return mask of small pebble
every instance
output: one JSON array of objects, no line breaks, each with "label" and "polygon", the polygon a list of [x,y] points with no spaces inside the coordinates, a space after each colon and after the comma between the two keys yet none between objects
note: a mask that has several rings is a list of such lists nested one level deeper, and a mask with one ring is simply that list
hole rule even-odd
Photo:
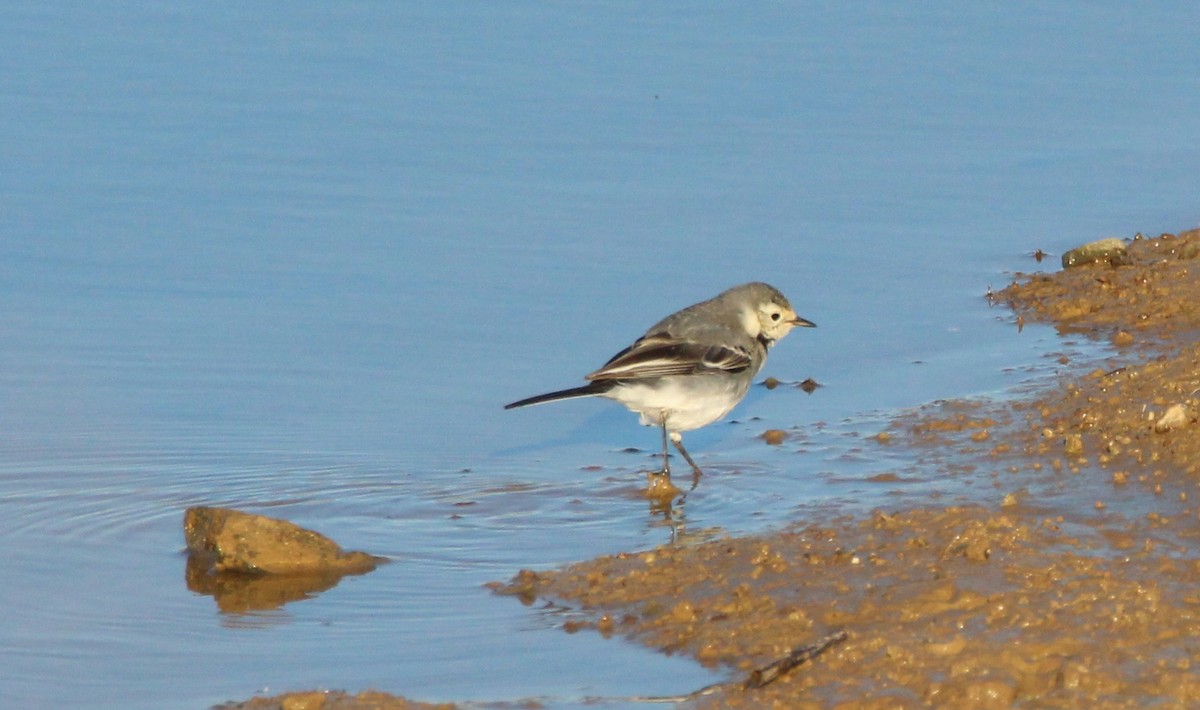
[{"label": "small pebble", "polygon": [[1077,456],[1083,453],[1083,445],[1081,436],[1077,434],[1066,435],[1064,442],[1064,454],[1071,456]]},{"label": "small pebble", "polygon": [[1188,423],[1190,416],[1187,408],[1185,405],[1177,403],[1168,408],[1161,418],[1156,422],[1154,427],[1157,432],[1161,433],[1178,428]]}]

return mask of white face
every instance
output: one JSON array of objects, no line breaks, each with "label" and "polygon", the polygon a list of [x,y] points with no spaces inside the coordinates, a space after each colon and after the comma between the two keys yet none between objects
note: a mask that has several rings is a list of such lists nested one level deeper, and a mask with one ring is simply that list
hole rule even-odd
[{"label": "white face", "polygon": [[757,319],[760,333],[770,340],[777,340],[785,336],[795,327],[805,322],[799,318],[789,304],[770,301],[759,306],[757,310]]}]

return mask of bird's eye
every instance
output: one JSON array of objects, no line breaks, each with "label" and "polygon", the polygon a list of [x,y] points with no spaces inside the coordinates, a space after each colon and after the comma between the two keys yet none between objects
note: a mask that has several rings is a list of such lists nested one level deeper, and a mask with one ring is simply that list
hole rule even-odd
[{"label": "bird's eye", "polygon": [[770,317],[774,321],[779,321],[782,315],[778,312],[773,312]]}]

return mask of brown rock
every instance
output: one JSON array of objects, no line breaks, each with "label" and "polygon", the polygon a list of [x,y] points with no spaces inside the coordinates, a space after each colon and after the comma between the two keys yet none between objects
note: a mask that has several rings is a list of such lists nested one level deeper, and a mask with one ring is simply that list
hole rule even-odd
[{"label": "brown rock", "polygon": [[787,435],[784,431],[777,429],[768,429],[761,436],[767,444],[776,446],[781,445]]},{"label": "brown rock", "polygon": [[191,555],[207,562],[206,567],[215,573],[228,572],[293,575],[321,573],[360,574],[373,570],[383,559],[361,552],[345,552],[329,538],[286,521],[224,508],[194,507],[186,510],[183,526],[188,550]]},{"label": "brown rock", "polygon": [[1130,263],[1125,243],[1119,238],[1108,238],[1092,242],[1070,250],[1062,255],[1062,265],[1064,269],[1080,266],[1097,262],[1106,262],[1112,266],[1125,265]]}]

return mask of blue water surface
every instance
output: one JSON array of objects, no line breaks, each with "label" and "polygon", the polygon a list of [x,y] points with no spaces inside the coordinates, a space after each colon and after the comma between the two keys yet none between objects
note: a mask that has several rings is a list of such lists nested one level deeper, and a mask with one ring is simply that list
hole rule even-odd
[{"label": "blue water surface", "polygon": [[[616,639],[561,633],[558,612],[491,595],[481,584],[530,568],[666,543],[685,528],[750,532],[807,514],[873,504],[866,477],[897,464],[882,453],[861,453],[855,432],[881,429],[893,412],[940,398],[1004,394],[1058,341],[1047,328],[1016,329],[984,296],[1018,271],[1054,267],[1026,256],[1037,248],[1056,254],[1087,239],[1184,229],[1199,223],[1200,57],[1192,49],[1200,8],[1193,3],[699,3],[46,3],[15,0],[0,7],[0,537],[5,553],[0,585],[0,687],[15,707],[195,708],[264,691],[379,688],[427,700],[540,698],[551,707],[575,707],[587,697],[684,693],[724,676]],[[638,495],[658,437],[614,404],[589,400],[505,413],[504,402],[574,384],[664,314],[749,279],[774,283],[820,328],[796,332],[775,349],[763,375],[823,383],[811,396],[795,388],[755,389],[733,420],[688,435],[689,448],[710,473],[671,526]],[[180,520],[188,505],[227,505],[288,518],[394,562],[308,600],[257,613],[225,614],[185,587]],[[766,447],[757,437],[767,427],[796,432],[783,447]]]}]

